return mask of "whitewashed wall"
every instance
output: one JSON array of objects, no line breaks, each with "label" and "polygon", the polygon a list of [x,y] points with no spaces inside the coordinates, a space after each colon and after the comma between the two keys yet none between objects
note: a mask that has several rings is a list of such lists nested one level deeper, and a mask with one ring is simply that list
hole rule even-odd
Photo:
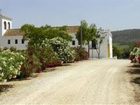
[{"label": "whitewashed wall", "polygon": [[[2,20],[2,24],[1,22],[2,25],[2,29],[1,27],[2,31],[2,37],[9,28],[8,27],[8,21],[10,24],[10,29],[12,29],[12,21],[11,20],[3,19]],[[7,25],[7,29],[4,29],[4,23],[5,21]]]},{"label": "whitewashed wall", "polygon": [[[113,57],[113,53],[112,42],[112,35],[110,31],[108,30],[107,29],[105,34],[103,34],[104,37],[105,35],[105,37],[101,45],[100,50],[100,57],[103,58],[112,58]],[[94,49],[90,49],[90,58],[98,58],[98,55],[97,50]],[[91,46],[91,41],[90,43],[90,48]]]},{"label": "whitewashed wall", "polygon": [[[100,57],[103,58],[112,58],[113,55],[111,54],[113,54],[112,49],[112,35],[110,31],[108,30],[106,30],[106,34],[103,34],[104,37],[105,35],[105,37],[101,45],[100,50]],[[90,58],[98,58],[98,54],[96,50],[95,49],[91,49],[92,44],[91,41],[89,47],[90,45]],[[78,45],[78,40],[76,38],[76,33],[71,33],[70,35],[72,36],[72,40],[76,41],[75,42],[75,45],[72,45],[72,42],[70,42],[70,46],[72,47],[76,47],[80,45]],[[88,50],[88,45],[83,45],[83,46],[86,50],[87,52]]]},{"label": "whitewashed wall", "polygon": [[72,41],[75,41],[75,46],[74,44],[73,46],[71,41],[69,44],[71,47],[75,47],[80,46],[78,44],[78,40],[76,38],[76,33],[72,33],[68,35],[72,36]]},{"label": "whitewashed wall", "polygon": [[109,45],[110,49],[110,58],[113,58],[113,41],[112,34],[113,33],[109,32],[109,43],[110,47]]},{"label": "whitewashed wall", "polygon": [[[14,47],[20,50],[24,50],[27,49],[28,42],[26,40],[23,45],[22,42],[23,37],[21,36],[9,36],[7,37],[2,37],[0,41],[0,47],[5,48],[3,47],[11,48],[9,47]],[[15,40],[17,39],[18,40],[18,44],[15,44]],[[10,44],[8,44],[8,40],[10,40]]]}]

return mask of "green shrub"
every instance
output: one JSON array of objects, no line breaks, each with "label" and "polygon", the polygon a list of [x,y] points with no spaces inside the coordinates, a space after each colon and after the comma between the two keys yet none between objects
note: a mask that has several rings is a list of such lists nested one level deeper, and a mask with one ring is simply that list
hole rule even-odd
[{"label": "green shrub", "polygon": [[39,59],[37,55],[36,54],[40,51],[35,50],[32,46],[28,46],[27,50],[25,54],[25,60],[23,64],[22,63],[21,72],[20,78],[24,78],[28,77],[32,75],[32,73],[39,72],[41,69],[41,64]]},{"label": "green shrub", "polygon": [[15,52],[18,50],[14,47],[10,47],[10,51]]},{"label": "green shrub", "polygon": [[4,47],[3,50],[8,50],[8,47]]},{"label": "green shrub", "polygon": [[132,63],[136,63],[136,62],[140,63],[140,48],[136,47],[131,51],[130,55],[129,59],[130,59]]},{"label": "green shrub", "polygon": [[88,60],[88,53],[84,48],[78,47],[73,49],[75,50],[76,53],[75,56],[75,61],[86,60]]},{"label": "green shrub", "polygon": [[69,46],[69,42],[68,41],[63,39],[59,37],[58,37],[51,39],[51,42],[50,42],[53,49],[58,55],[61,61],[64,61],[62,62],[67,63],[74,62],[75,56],[75,51]]},{"label": "green shrub", "polygon": [[21,66],[23,63],[25,59],[24,56],[19,53],[13,52],[12,52],[9,50],[5,50],[1,52],[0,53],[0,81],[4,81],[5,79],[5,81],[9,80],[13,78],[16,78],[19,74],[20,76],[20,70]]},{"label": "green shrub", "polygon": [[50,44],[50,40],[46,39],[41,43],[41,44],[39,48],[39,51],[37,55],[39,57],[41,64],[42,68],[41,69],[43,70],[47,68],[45,67],[51,67],[49,66],[50,64],[52,68],[53,67],[57,66],[61,64],[61,60],[59,58],[57,53],[55,52]]}]

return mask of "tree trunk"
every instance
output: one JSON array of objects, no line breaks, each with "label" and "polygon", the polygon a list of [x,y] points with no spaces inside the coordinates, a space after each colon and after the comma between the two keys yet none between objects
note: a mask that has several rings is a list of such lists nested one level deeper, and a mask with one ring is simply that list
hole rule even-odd
[{"label": "tree trunk", "polygon": [[100,59],[100,45],[97,50],[96,48],[96,51],[98,55],[98,59]]},{"label": "tree trunk", "polygon": [[88,57],[90,57],[90,49],[89,40],[88,43]]},{"label": "tree trunk", "polygon": [[98,57],[100,60],[100,46],[99,44],[99,48],[98,51],[99,49],[98,53]]}]

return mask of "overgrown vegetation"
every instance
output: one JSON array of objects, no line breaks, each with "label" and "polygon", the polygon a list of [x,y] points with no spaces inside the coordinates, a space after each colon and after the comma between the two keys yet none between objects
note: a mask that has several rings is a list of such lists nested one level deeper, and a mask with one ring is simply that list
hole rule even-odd
[{"label": "overgrown vegetation", "polygon": [[129,56],[130,52],[134,49],[133,48],[137,46],[137,42],[139,41],[140,37],[140,29],[128,29],[130,30],[115,31],[112,32],[113,39],[114,49],[114,55],[117,56],[122,59],[124,58],[126,58],[124,59],[129,58]]},{"label": "overgrown vegetation", "polygon": [[89,54],[90,46],[90,42],[94,43],[96,45],[92,46],[92,49],[96,49],[98,56],[99,59],[100,57],[100,48],[104,38],[103,33],[104,35],[104,30],[101,28],[96,28],[98,27],[94,24],[89,25],[84,19],[83,21],[82,19],[81,24],[77,33],[76,37],[79,43],[81,48],[82,48],[83,45],[88,45],[88,56]]},{"label": "overgrown vegetation", "polygon": [[75,61],[88,60],[88,53],[84,48],[78,47],[73,49],[75,50]]},{"label": "overgrown vegetation", "polygon": [[12,52],[9,50],[3,50],[5,51],[1,51],[0,54],[0,81],[5,81],[15,78],[20,75],[21,71],[20,73],[20,69],[23,63],[24,63],[25,57],[21,54],[17,52],[15,53],[16,52]]},{"label": "overgrown vegetation", "polygon": [[75,61],[86,60],[88,59],[88,54],[85,50],[84,48],[79,47],[75,48],[71,48],[69,44],[72,38],[68,34],[65,26],[63,27],[54,27],[56,28],[47,25],[45,26],[40,27],[36,27],[33,25],[26,24],[21,27],[21,31],[24,32],[24,39],[29,42],[28,43],[27,50],[23,51],[17,51],[16,48],[12,47],[9,50],[8,48],[0,49],[0,81],[5,81],[10,80],[14,78],[25,78],[30,76],[34,73],[41,72],[45,70],[49,67],[61,66],[64,63],[71,63]]},{"label": "overgrown vegetation", "polygon": [[117,43],[113,44],[113,56],[117,56],[118,59],[128,59],[129,57],[130,52],[132,51],[135,46],[135,44],[134,43],[130,43],[124,44]]},{"label": "overgrown vegetation", "polygon": [[130,55],[130,59],[132,63],[140,63],[140,48],[136,47],[131,51]]}]

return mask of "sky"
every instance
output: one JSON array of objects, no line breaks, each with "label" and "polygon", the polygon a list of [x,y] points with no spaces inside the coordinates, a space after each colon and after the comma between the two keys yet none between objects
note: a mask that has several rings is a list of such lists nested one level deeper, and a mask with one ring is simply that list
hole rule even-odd
[{"label": "sky", "polygon": [[104,29],[116,30],[129,29],[140,29],[140,0],[0,0],[0,9],[2,10],[2,14],[11,17],[13,20],[13,28],[18,28],[25,24],[33,24],[37,26],[47,25],[46,24],[54,26],[69,25],[79,25],[81,20],[85,20],[90,24],[95,24],[99,27],[101,27]]}]

